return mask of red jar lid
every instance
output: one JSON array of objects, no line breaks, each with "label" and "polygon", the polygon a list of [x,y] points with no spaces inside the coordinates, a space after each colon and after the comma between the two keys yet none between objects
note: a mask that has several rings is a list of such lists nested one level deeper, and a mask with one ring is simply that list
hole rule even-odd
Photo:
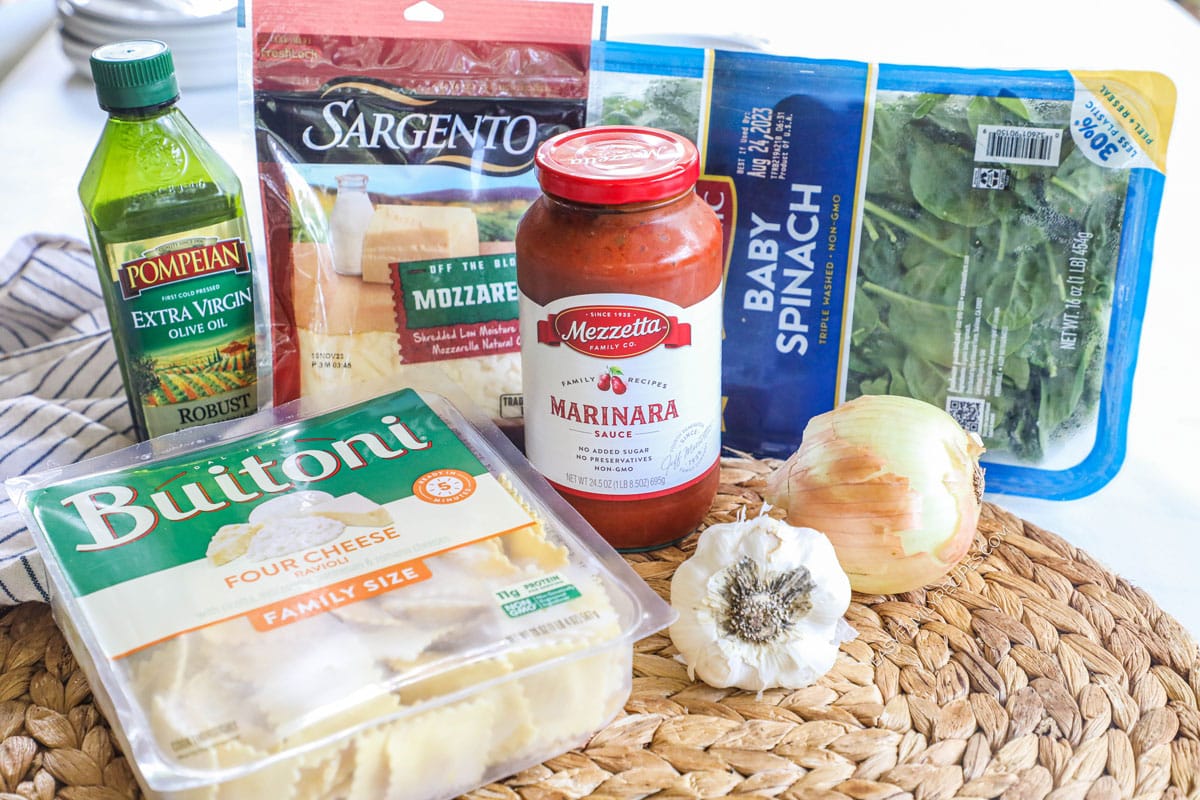
[{"label": "red jar lid", "polygon": [[651,202],[671,198],[689,191],[696,183],[699,176],[699,154],[692,141],[674,133],[653,128],[629,126],[600,126],[572,130],[549,139],[540,146],[535,157],[540,185],[545,193],[576,202],[599,205]]}]

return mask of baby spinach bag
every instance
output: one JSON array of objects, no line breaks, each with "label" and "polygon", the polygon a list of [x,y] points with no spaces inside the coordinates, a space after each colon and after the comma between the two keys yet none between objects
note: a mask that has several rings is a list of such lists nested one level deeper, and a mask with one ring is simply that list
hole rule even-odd
[{"label": "baby spinach bag", "polygon": [[727,225],[724,372],[724,445],[763,456],[785,457],[797,448],[808,418],[864,393],[914,396],[943,408],[985,441],[988,485],[992,491],[1064,499],[1089,494],[1104,485],[1120,468],[1175,96],[1172,82],[1158,73],[972,70],[902,66],[604,42],[593,48],[589,123],[641,122],[652,113],[696,139],[704,158],[700,189]]}]

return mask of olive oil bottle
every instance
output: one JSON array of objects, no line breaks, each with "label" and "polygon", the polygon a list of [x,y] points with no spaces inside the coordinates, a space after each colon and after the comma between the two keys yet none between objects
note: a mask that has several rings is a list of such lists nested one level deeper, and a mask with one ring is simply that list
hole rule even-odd
[{"label": "olive oil bottle", "polygon": [[93,255],[98,268],[125,386],[140,440],[196,425],[244,416],[258,408],[253,274],[241,185],[234,171],[211,147],[176,106],[179,95],[171,52],[162,41],[143,40],[104,45],[93,52],[90,62],[99,104],[109,115],[79,186]]}]

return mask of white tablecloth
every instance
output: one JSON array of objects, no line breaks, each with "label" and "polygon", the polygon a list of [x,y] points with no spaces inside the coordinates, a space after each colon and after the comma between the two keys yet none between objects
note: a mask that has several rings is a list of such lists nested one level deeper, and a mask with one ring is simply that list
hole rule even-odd
[{"label": "white tablecloth", "polygon": [[[52,463],[70,463],[130,445],[134,441],[131,421],[93,260],[86,245],[71,239],[29,236],[20,240],[0,262],[0,480],[44,469]],[[43,567],[26,527],[6,492],[0,492],[0,603],[48,599]]]}]

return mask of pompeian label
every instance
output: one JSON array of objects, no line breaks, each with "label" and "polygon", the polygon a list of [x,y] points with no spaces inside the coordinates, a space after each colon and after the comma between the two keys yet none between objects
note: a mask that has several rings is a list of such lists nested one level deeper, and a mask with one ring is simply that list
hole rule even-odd
[{"label": "pompeian label", "polygon": [[467,258],[441,259],[392,265],[393,290],[401,350],[407,362],[424,362],[519,352],[520,347],[518,314],[519,310],[515,254],[508,253]]},{"label": "pompeian label", "polygon": [[303,162],[446,165],[490,175],[509,176],[531,171],[535,152],[540,142],[566,130],[583,126],[585,113],[584,104],[578,99],[500,98],[475,98],[423,96],[375,79],[349,77],[330,81],[313,93],[263,93],[257,103],[260,122],[286,143],[292,152],[303,154]]},{"label": "pompeian label", "polygon": [[691,325],[652,309],[630,306],[611,306],[603,305],[570,308],[539,321],[537,328],[538,342],[554,346],[563,344],[582,354],[603,358],[621,358],[637,356],[648,352],[661,345],[670,348],[691,345]]},{"label": "pompeian label", "polygon": [[194,244],[188,240],[176,241],[149,251],[144,257],[123,263],[117,270],[123,298],[128,299],[139,296],[143,290],[227,270],[245,273],[251,270],[245,244],[240,238],[216,241],[200,240]]},{"label": "pompeian label", "polygon": [[147,435],[153,437],[196,425],[244,416],[257,409],[257,370],[251,261],[245,245],[244,221],[239,218],[199,229],[138,241],[108,244],[107,252],[122,303],[118,304],[115,326],[119,332],[130,398],[134,398]]}]

